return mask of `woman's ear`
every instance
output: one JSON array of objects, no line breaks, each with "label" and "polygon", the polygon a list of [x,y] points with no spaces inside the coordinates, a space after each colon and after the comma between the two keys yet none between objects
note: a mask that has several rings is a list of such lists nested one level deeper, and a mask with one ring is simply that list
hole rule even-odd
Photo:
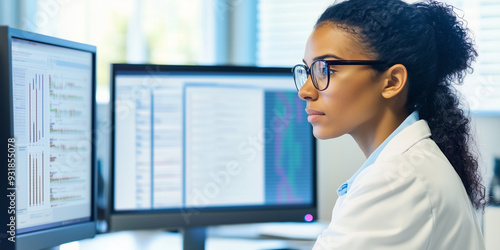
[{"label": "woman's ear", "polygon": [[407,70],[405,66],[401,64],[396,64],[387,69],[385,73],[386,77],[384,88],[382,91],[382,96],[387,99],[390,99],[396,96],[400,93],[407,91],[403,91],[407,83]]}]

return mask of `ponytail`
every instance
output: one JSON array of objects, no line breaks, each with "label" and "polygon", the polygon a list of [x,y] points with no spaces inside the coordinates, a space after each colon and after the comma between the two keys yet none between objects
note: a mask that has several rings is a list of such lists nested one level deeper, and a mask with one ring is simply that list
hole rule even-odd
[{"label": "ponytail", "polygon": [[325,23],[331,23],[358,37],[364,47],[379,60],[388,64],[373,66],[376,70],[383,71],[395,64],[403,64],[407,68],[409,88],[407,103],[408,111],[418,110],[421,118],[427,121],[431,130],[433,139],[453,166],[455,170],[460,177],[470,199],[475,208],[480,209],[484,208],[485,202],[485,189],[481,182],[477,158],[471,151],[470,121],[468,117],[460,107],[460,102],[457,91],[451,84],[463,82],[466,73],[472,70],[471,63],[477,58],[477,53],[462,20],[457,17],[451,6],[434,1],[422,3],[408,4],[400,0],[350,0],[329,7],[318,20],[316,26]]},{"label": "ponytail", "polygon": [[466,72],[472,70],[471,63],[477,56],[472,40],[468,37],[466,29],[462,27],[464,22],[458,20],[451,6],[447,6],[436,2],[429,2],[428,4],[418,3],[414,6],[424,14],[430,26],[434,32],[434,40],[437,48],[436,81],[426,89],[422,89],[422,94],[427,97],[420,100],[415,100],[415,105],[419,111],[421,118],[427,121],[431,130],[433,139],[448,159],[460,177],[470,199],[477,209],[483,209],[485,202],[485,189],[481,182],[481,178],[477,158],[472,153],[470,147],[472,142],[470,131],[470,120],[459,107],[460,103],[457,92],[451,84],[455,82],[462,83]]},{"label": "ponytail", "polygon": [[432,134],[431,138],[433,139],[450,162],[461,179],[463,184],[470,199],[476,209],[482,209],[485,204],[485,189],[481,182],[481,178],[477,159],[472,153],[470,147],[471,142],[470,129],[470,120],[458,106],[460,102],[451,87],[439,86],[426,102],[422,103],[418,108],[420,117],[428,122]]}]

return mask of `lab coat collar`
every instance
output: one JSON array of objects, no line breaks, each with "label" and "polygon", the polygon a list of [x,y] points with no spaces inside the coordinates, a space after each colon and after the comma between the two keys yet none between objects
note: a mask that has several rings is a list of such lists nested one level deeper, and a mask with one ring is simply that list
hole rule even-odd
[{"label": "lab coat collar", "polygon": [[337,193],[340,197],[344,195],[349,191],[350,187],[359,174],[365,169],[370,166],[374,164],[376,160],[379,156],[382,151],[386,146],[395,136],[408,127],[415,123],[419,120],[419,115],[418,111],[413,111],[386,139],[374,150],[364,163],[352,177],[343,184],[337,189]]},{"label": "lab coat collar", "polygon": [[410,126],[406,128],[396,135],[386,146],[382,151],[378,157],[375,162],[376,163],[385,159],[401,154],[405,152],[418,142],[431,136],[431,131],[428,124],[425,120],[421,119]]}]

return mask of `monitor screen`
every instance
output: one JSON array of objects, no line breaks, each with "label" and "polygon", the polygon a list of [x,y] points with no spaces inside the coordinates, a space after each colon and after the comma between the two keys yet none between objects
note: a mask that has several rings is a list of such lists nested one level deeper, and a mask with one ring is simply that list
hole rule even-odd
[{"label": "monitor screen", "polygon": [[[18,242],[18,247],[30,248],[35,238],[48,232],[53,232],[52,239],[46,234],[42,243],[36,243],[36,247],[57,245],[66,241],[88,237],[94,234],[91,229],[94,221],[94,171],[93,142],[92,137],[94,117],[95,73],[95,47],[75,43],[31,33],[10,29],[10,98],[12,134],[15,146],[16,234],[19,239],[26,237]],[[65,230],[78,227],[80,224],[91,230],[65,238],[63,234],[56,234],[57,230]],[[29,239],[28,235],[39,235]]]},{"label": "monitor screen", "polygon": [[92,89],[92,54],[90,53],[21,39],[12,38],[12,49],[13,102],[14,112],[14,135],[16,139],[18,167],[16,172],[18,197],[17,216],[17,232],[21,233],[91,220],[92,160],[91,153],[92,105],[93,100]]},{"label": "monitor screen", "polygon": [[[316,204],[315,189],[315,144],[311,127],[306,118],[305,103],[298,97],[288,68],[225,67],[205,66],[113,65],[113,91],[112,98],[114,131],[113,135],[112,204],[111,229],[188,226],[267,221],[304,221],[304,216],[315,213]],[[148,223],[130,222],[149,214],[157,220]],[[164,220],[159,219],[160,214],[171,214]],[[186,218],[186,211],[193,211]]]}]

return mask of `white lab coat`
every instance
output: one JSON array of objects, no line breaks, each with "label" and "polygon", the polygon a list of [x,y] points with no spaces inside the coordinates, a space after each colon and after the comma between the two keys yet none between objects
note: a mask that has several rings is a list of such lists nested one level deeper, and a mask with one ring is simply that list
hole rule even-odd
[{"label": "white lab coat", "polygon": [[409,250],[413,249],[424,250],[444,249],[457,250],[470,250],[485,249],[484,242],[475,213],[461,180],[445,156],[430,137],[431,133],[426,120],[419,120],[396,135],[386,146],[373,164],[362,171],[354,181],[349,191],[338,199],[333,210],[331,223],[318,238],[313,248],[314,250],[327,249],[358,250]]}]

